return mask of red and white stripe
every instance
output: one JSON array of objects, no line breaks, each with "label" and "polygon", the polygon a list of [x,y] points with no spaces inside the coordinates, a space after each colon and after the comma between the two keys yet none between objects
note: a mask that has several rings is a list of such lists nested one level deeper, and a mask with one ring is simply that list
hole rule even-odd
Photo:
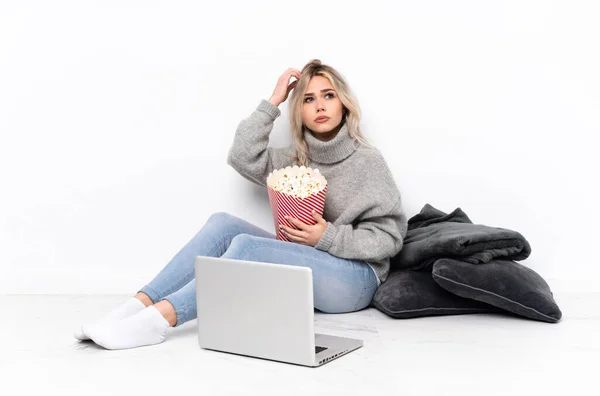
[{"label": "red and white stripe", "polygon": [[316,221],[311,213],[313,209],[322,216],[324,210],[326,193],[328,186],[327,183],[322,191],[304,198],[293,197],[284,193],[279,192],[267,187],[269,196],[277,238],[278,240],[289,241],[284,234],[279,228],[279,223],[293,229],[299,229],[294,225],[283,218],[287,216],[297,219],[308,225],[315,225]]}]

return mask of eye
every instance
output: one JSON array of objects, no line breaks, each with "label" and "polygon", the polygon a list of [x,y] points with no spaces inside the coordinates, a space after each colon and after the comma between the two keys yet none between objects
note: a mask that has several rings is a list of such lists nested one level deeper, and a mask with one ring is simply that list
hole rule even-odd
[{"label": "eye", "polygon": [[[327,97],[329,95],[333,96],[332,97],[332,98],[336,96],[332,93],[328,93],[324,96]],[[305,98],[304,102],[307,102],[308,99],[312,99],[312,97],[308,97],[306,98]]]}]

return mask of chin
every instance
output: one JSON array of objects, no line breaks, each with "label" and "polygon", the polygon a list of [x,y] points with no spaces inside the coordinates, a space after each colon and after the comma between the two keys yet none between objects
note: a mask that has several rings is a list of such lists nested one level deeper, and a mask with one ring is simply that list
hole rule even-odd
[{"label": "chin", "polygon": [[318,132],[324,133],[329,132],[332,130],[333,130],[333,128],[327,125],[318,124],[313,128],[311,128],[313,131]]},{"label": "chin", "polygon": [[328,122],[324,123],[314,123],[314,124],[313,128],[309,128],[314,131],[326,133],[331,131],[335,129],[339,123],[334,125],[334,124],[331,119]]}]

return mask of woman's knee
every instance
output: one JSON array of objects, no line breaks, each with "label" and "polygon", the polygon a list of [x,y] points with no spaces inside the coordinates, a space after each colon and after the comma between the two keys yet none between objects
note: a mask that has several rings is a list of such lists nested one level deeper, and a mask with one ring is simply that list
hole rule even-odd
[{"label": "woman's knee", "polygon": [[211,227],[215,227],[225,229],[232,229],[237,228],[243,224],[244,220],[227,212],[215,212],[209,216],[206,225]]},{"label": "woman's knee", "polygon": [[207,221],[215,221],[219,223],[226,222],[236,217],[227,212],[219,211],[221,212],[216,212],[210,215]]},{"label": "woman's knee", "polygon": [[249,248],[253,242],[257,237],[253,235],[245,233],[241,233],[234,236],[231,241],[226,253],[230,257],[237,257],[246,254],[246,255],[250,254],[252,249]]}]

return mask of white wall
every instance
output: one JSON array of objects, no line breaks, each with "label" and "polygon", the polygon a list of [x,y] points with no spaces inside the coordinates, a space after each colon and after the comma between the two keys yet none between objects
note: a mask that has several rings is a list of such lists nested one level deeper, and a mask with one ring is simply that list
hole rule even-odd
[{"label": "white wall", "polygon": [[[448,213],[459,206],[477,223],[518,230],[532,243],[532,255],[522,263],[536,270],[557,290],[598,289],[594,280],[600,276],[599,260],[593,248],[599,238],[597,159],[595,139],[600,132],[599,23],[600,7],[596,1],[437,1],[301,2],[261,1],[218,2],[97,1],[2,1],[0,7],[0,292],[8,293],[130,293],[151,279],[202,226],[213,211],[228,211],[273,232],[267,192],[242,178],[225,163],[238,121],[250,114],[262,98],[269,99],[278,77],[290,66],[299,69],[313,57],[338,69],[347,79],[362,105],[364,133],[384,154],[402,192],[409,217],[428,203]],[[272,134],[271,145],[281,147],[290,143],[285,102]]]}]

